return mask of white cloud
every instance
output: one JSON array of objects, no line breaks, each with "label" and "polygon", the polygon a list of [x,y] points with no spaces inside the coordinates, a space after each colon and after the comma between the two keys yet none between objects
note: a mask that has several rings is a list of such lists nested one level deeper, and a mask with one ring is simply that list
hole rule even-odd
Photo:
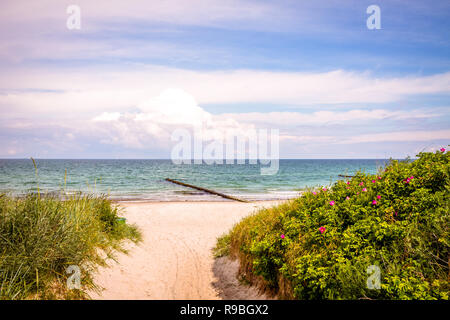
[{"label": "white cloud", "polygon": [[[206,139],[210,139],[227,134],[246,135],[247,130],[255,128],[270,128],[281,129],[280,142],[303,144],[308,143],[352,144],[363,142],[398,141],[424,141],[450,138],[450,130],[393,132],[361,135],[352,134],[352,137],[347,137],[345,131],[339,136],[322,126],[326,124],[349,124],[350,126],[356,122],[361,123],[365,121],[370,124],[377,120],[388,119],[392,120],[421,119],[439,116],[439,113],[416,110],[411,110],[407,112],[378,109],[374,110],[322,111],[312,113],[290,112],[227,114],[214,115],[202,109],[192,95],[180,89],[166,89],[158,96],[145,100],[138,104],[138,111],[123,113],[104,113],[93,118],[95,125],[91,129],[94,134],[100,137],[103,143],[118,144],[126,147],[141,148],[147,148],[150,143],[157,146],[166,147],[171,144],[170,139],[171,133],[176,129],[183,128],[192,131],[202,125],[207,131]],[[309,126],[308,133],[302,131],[305,126]]]},{"label": "white cloud", "polygon": [[[288,16],[292,22],[294,15],[289,10],[273,4],[250,0],[229,0],[225,1],[219,0],[190,0],[186,1],[174,0],[155,1],[141,0],[124,1],[120,0],[98,0],[94,2],[87,0],[77,0],[76,4],[81,8],[82,29],[97,30],[103,23],[103,29],[108,26],[107,22],[115,22],[109,28],[113,28],[116,23],[133,20],[139,22],[160,23],[169,23],[183,25],[208,26],[234,29],[238,27],[236,21],[244,22],[238,28],[266,29],[285,24]],[[53,22],[61,22],[64,28],[67,17],[66,10],[68,3],[60,1],[50,0],[33,1],[18,0],[3,3],[0,17],[2,22],[21,22],[25,26],[38,23],[45,26]],[[266,21],[271,18],[273,22],[271,26],[267,26]],[[277,22],[273,21],[276,17]]]},{"label": "white cloud", "polygon": [[[102,144],[117,146],[122,150],[117,156],[126,158],[131,152],[153,152],[158,149],[160,157],[168,157],[173,142],[170,138],[175,129],[186,129],[192,133],[196,126],[203,124],[206,131],[205,140],[210,140],[218,136],[222,137],[228,134],[246,136],[249,129],[262,128],[280,129],[280,150],[282,156],[293,157],[336,157],[355,156],[340,150],[352,150],[351,145],[358,143],[399,142],[411,142],[415,149],[432,143],[437,146],[443,140],[450,140],[450,130],[423,131],[402,131],[359,135],[352,129],[336,132],[325,124],[333,123],[348,124],[350,128],[355,123],[366,121],[369,129],[387,130],[382,126],[377,126],[377,119],[392,118],[400,121],[440,115],[438,113],[413,110],[406,112],[382,110],[359,110],[308,113],[292,112],[233,114],[214,115],[204,110],[190,94],[180,89],[167,89],[152,98],[143,99],[141,103],[135,104],[134,111],[119,112],[115,111],[98,113],[90,117],[91,122],[73,116],[63,121],[53,121],[48,119],[13,121],[3,120],[2,126],[7,138],[9,129],[13,133],[5,142],[4,156],[29,156],[34,148],[37,155],[47,156],[39,150],[45,150],[52,154],[64,155],[72,151],[72,156],[83,157],[83,150],[88,146],[96,148]],[[411,149],[399,151],[395,149],[393,153],[386,150],[384,156],[390,156],[399,152],[410,152]],[[15,139],[19,129],[23,138]],[[7,150],[14,150],[17,154],[8,154]],[[374,154],[366,150],[365,156]],[[328,150],[329,154],[323,154],[323,150]],[[303,126],[309,126],[306,132]]]},{"label": "white cloud", "polygon": [[119,120],[120,116],[121,116],[119,112],[110,112],[112,113],[107,112],[103,112],[102,114],[93,118],[92,120],[96,122],[106,122],[115,121]]},{"label": "white cloud", "polygon": [[450,130],[444,130],[424,131],[419,130],[415,131],[405,131],[393,132],[370,134],[360,135],[356,135],[338,142],[342,144],[347,144],[367,142],[390,142],[394,141],[396,142],[401,141],[405,142],[410,141],[422,141],[445,140],[450,140]]},{"label": "white cloud", "polygon": [[138,107],[142,112],[136,116],[136,121],[149,121],[167,124],[188,124],[193,126],[200,125],[205,122],[210,121],[211,115],[203,110],[198,104],[194,97],[181,89],[171,88],[163,91],[161,94],[154,98],[149,99],[139,104]]},{"label": "white cloud", "polygon": [[[351,104],[384,103],[396,101],[411,96],[423,94],[450,94],[450,72],[429,76],[394,78],[377,78],[365,73],[348,72],[340,70],[320,73],[278,72],[246,70],[222,71],[197,71],[149,66],[130,66],[127,70],[79,69],[52,71],[32,68],[17,70],[7,77],[0,77],[0,86],[6,94],[0,95],[0,111],[21,114],[50,113],[54,114],[72,112],[78,113],[125,112],[135,108],[136,102],[157,96],[167,88],[180,88],[193,95],[200,105],[211,104],[244,103],[268,103],[276,105],[301,106],[311,106],[323,104]],[[314,115],[316,117],[327,117],[326,113]],[[346,117],[353,116],[347,113]]]},{"label": "white cloud", "polygon": [[394,120],[417,119],[423,119],[437,117],[441,115],[440,111],[427,110],[392,111],[383,109],[366,110],[360,109],[355,109],[348,111],[319,111],[311,113],[293,112],[271,112],[263,113],[255,112],[251,113],[225,114],[219,115],[222,117],[229,117],[244,122],[263,124],[269,124],[273,126],[280,126],[284,127],[293,125],[298,126],[306,125],[341,124],[348,122],[355,122],[370,121],[386,119]]},{"label": "white cloud", "polygon": [[322,144],[335,143],[340,139],[336,137],[328,135],[314,135],[316,136],[308,135],[281,135],[280,138],[280,142],[287,141],[287,142],[291,142],[296,144],[298,143],[302,144],[309,143],[320,143]]},{"label": "white cloud", "polygon": [[193,134],[196,129],[200,128],[204,130],[204,139],[209,140],[218,137],[223,137],[227,134],[245,134],[246,130],[253,128],[253,124],[243,124],[233,119],[214,116],[200,107],[192,95],[178,88],[171,88],[165,90],[155,97],[145,100],[137,105],[138,112],[121,114],[117,112],[111,113],[103,113],[93,118],[89,129],[93,135],[99,137],[102,143],[120,145],[133,148],[143,149],[156,146],[166,148],[171,145],[170,136],[175,129],[187,129]]}]

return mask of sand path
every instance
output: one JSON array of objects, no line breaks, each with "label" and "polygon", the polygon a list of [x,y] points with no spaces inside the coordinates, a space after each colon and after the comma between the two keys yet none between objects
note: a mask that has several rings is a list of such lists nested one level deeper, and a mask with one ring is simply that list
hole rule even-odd
[{"label": "sand path", "polygon": [[[254,289],[245,286],[241,289],[235,278],[237,265],[223,260],[223,266],[218,266],[212,255],[211,249],[215,246],[217,237],[228,231],[239,220],[263,206],[272,206],[277,202],[269,201],[249,203],[228,202],[172,202],[150,203],[120,203],[124,209],[123,216],[127,218],[127,222],[137,224],[142,231],[143,240],[138,246],[128,242],[125,247],[129,250],[128,254],[117,253],[117,262],[111,261],[108,268],[100,268],[94,278],[96,283],[104,289],[101,293],[91,292],[90,296],[94,299],[226,299],[263,298]],[[239,293],[235,297],[227,295],[219,287],[232,289],[224,291]]]}]

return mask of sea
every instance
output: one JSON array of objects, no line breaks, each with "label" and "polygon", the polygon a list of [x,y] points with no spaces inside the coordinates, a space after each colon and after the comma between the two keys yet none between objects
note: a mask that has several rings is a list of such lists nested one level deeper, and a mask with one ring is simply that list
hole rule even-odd
[{"label": "sea", "polygon": [[249,164],[248,160],[243,164],[174,164],[171,160],[89,159],[36,159],[37,172],[31,159],[0,159],[0,192],[22,197],[25,193],[35,192],[58,194],[86,193],[106,196],[113,200],[128,201],[230,201],[215,195],[171,183],[164,179],[169,178],[247,200],[277,200],[297,197],[306,190],[323,186],[329,186],[340,179],[345,179],[338,175],[352,175],[359,171],[374,174],[388,163],[388,159],[283,159],[279,160],[279,171],[273,175],[261,175],[261,164]]}]

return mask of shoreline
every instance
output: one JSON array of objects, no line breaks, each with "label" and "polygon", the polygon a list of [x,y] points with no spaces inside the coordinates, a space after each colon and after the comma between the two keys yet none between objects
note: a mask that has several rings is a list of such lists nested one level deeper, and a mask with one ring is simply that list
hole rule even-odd
[{"label": "shoreline", "polygon": [[[206,199],[194,200],[190,199],[182,200],[163,200],[141,199],[125,200],[109,199],[112,203],[119,204],[137,204],[141,203],[145,204],[146,203],[150,204],[155,203],[155,204],[162,203],[233,203],[238,202],[237,200],[221,199]],[[294,197],[292,198],[284,198],[256,200],[246,200],[245,204],[246,203],[256,203],[277,202],[281,202],[293,200],[298,197]]]},{"label": "shoreline", "polygon": [[[190,195],[189,191],[185,191],[183,196],[174,196],[170,193],[164,194],[158,194],[153,198],[147,198],[138,196],[127,198],[127,195],[122,196],[108,195],[108,199],[114,202],[128,203],[141,202],[154,202],[158,203],[173,202],[222,202],[237,201],[235,200],[229,199],[216,195],[203,192],[197,192],[193,191]],[[287,190],[277,193],[262,193],[258,194],[252,193],[237,193],[222,191],[225,195],[243,200],[247,202],[274,201],[282,201],[291,200],[299,197],[309,189],[305,189],[303,190]]]},{"label": "shoreline", "polygon": [[[167,193],[168,197],[164,194],[155,194],[155,197],[134,196],[122,195],[112,195],[107,193],[83,191],[58,191],[40,190],[39,193],[41,196],[45,196],[61,198],[63,201],[65,197],[68,197],[78,195],[100,197],[105,197],[112,202],[117,203],[130,203],[147,202],[151,203],[184,202],[224,202],[235,201],[237,200],[227,199],[220,196],[206,193],[196,194],[187,194],[183,196],[173,196],[173,194]],[[238,198],[248,202],[273,201],[282,201],[291,200],[299,197],[309,189],[304,190],[292,190],[283,192],[284,196],[276,193],[263,193],[259,194],[251,193],[224,193],[228,196]],[[11,190],[0,190],[0,194],[4,194],[14,198],[24,198],[31,194],[38,194],[38,192],[34,191],[18,193],[11,192]],[[147,193],[148,195],[152,193]]]},{"label": "shoreline", "polygon": [[[94,299],[166,299],[207,300],[224,298],[221,283],[225,281],[227,287],[231,282],[237,289],[226,291],[239,293],[239,299],[268,299],[263,295],[258,295],[254,288],[241,285],[238,281],[232,281],[237,267],[217,269],[218,265],[212,251],[216,244],[217,238],[230,230],[234,224],[261,208],[279,204],[285,201],[258,201],[246,203],[230,201],[174,202],[159,202],[117,203],[122,210],[120,215],[127,219],[127,223],[136,224],[142,232],[142,242],[137,245],[128,242],[123,245],[129,254],[116,253],[116,262],[110,259],[107,267],[100,267],[94,275],[94,283],[105,289],[100,292],[90,291],[89,295]],[[226,295],[226,299],[233,299],[233,296]],[[223,270],[220,275],[217,270]]]}]

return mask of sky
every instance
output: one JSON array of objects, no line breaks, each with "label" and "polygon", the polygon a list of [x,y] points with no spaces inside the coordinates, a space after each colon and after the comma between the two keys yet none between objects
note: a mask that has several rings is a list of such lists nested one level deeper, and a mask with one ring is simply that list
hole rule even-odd
[{"label": "sky", "polygon": [[[221,0],[101,0],[41,1],[5,0],[0,5],[0,158],[169,158],[175,142],[170,139],[174,130],[182,128],[190,130],[200,123],[219,132],[245,132],[252,129],[279,130],[279,158],[403,158],[424,151],[433,151],[450,144],[450,1],[350,0],[305,1]],[[370,15],[366,11],[371,4],[380,7],[381,29],[368,29],[366,22]],[[75,4],[80,10],[80,29],[69,29],[66,24],[74,12],[66,9]]]}]

